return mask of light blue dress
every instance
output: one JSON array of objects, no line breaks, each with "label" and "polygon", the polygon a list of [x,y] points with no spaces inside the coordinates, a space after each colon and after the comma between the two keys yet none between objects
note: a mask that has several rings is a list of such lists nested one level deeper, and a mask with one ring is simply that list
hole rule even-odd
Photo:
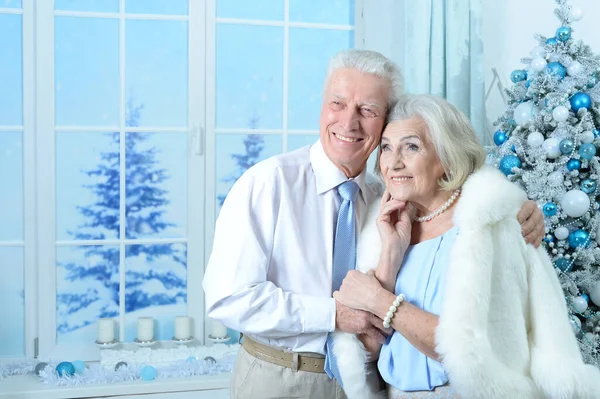
[{"label": "light blue dress", "polygon": [[[459,230],[455,226],[441,236],[417,244],[409,247],[406,254],[395,285],[395,294],[404,293],[407,301],[419,308],[434,314],[439,315],[441,308],[444,280],[452,247]],[[395,331],[382,347],[378,363],[378,368],[384,380],[389,384],[403,391],[424,391],[431,390],[448,382],[448,377],[441,363],[429,358],[413,346],[399,333]]]}]

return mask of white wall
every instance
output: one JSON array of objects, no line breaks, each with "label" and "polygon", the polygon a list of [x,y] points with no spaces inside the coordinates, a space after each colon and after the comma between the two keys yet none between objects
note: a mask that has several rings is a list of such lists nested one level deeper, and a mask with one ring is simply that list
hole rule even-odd
[{"label": "white wall", "polygon": [[[484,68],[487,92],[493,79],[492,67],[496,68],[503,84],[507,86],[511,86],[510,73],[514,70],[525,66],[519,62],[521,58],[528,57],[530,52],[537,44],[534,38],[534,34],[538,33],[548,37],[553,36],[560,23],[553,13],[557,3],[553,0],[484,0],[483,31],[484,55]],[[578,22],[573,22],[573,37],[580,40],[589,45],[595,53],[600,53],[600,0],[572,0],[570,4],[581,8],[585,16]],[[494,87],[486,103],[487,117],[490,123],[503,113],[504,105],[498,89]]]}]

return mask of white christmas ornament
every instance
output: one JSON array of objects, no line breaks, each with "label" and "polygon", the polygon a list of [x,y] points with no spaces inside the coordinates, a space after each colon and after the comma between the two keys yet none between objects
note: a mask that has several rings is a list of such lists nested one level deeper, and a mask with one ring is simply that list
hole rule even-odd
[{"label": "white christmas ornament", "polygon": [[547,64],[547,63],[545,59],[541,57],[534,57],[530,63],[529,67],[532,71],[537,72],[543,71]]},{"label": "white christmas ornament", "polygon": [[578,7],[572,7],[570,11],[569,12],[569,19],[572,21],[578,21],[582,19],[583,15],[583,11]]},{"label": "white christmas ornament", "polygon": [[558,122],[562,122],[566,121],[569,115],[569,111],[566,107],[562,106],[558,106],[552,111],[552,115],[554,119]]},{"label": "white christmas ornament", "polygon": [[589,293],[589,296],[591,300],[596,306],[600,306],[600,281],[596,282],[592,288]]},{"label": "white christmas ornament", "polygon": [[536,148],[542,145],[544,141],[544,137],[542,133],[538,132],[533,132],[528,135],[527,140],[528,145],[533,148]]},{"label": "white christmas ornament", "polygon": [[558,157],[562,154],[560,150],[560,143],[558,139],[556,138],[550,138],[548,139],[547,139],[543,142],[542,147],[544,150],[548,159],[554,159]]},{"label": "white christmas ornament", "polygon": [[578,296],[580,297],[576,297],[572,298],[572,305],[575,310],[579,313],[583,313],[588,308],[588,304],[584,297]]},{"label": "white christmas ornament", "polygon": [[557,228],[556,229],[554,233],[555,237],[559,240],[563,240],[567,238],[569,234],[569,231],[567,227],[562,226]]},{"label": "white christmas ornament", "polygon": [[561,206],[563,210],[568,216],[573,217],[579,217],[584,215],[587,211],[590,205],[590,200],[588,195],[582,191],[576,189],[567,192],[561,200]]},{"label": "white christmas ornament", "polygon": [[581,73],[582,69],[583,69],[582,64],[577,61],[573,61],[567,68],[567,72],[569,76],[575,76]]},{"label": "white christmas ornament", "polygon": [[551,185],[558,186],[563,184],[564,178],[563,174],[559,171],[551,172],[548,176],[548,181]]},{"label": "white christmas ornament", "polygon": [[594,141],[595,137],[593,132],[588,130],[588,131],[583,132],[581,136],[581,141],[584,143],[591,143]]},{"label": "white christmas ornament", "polygon": [[523,126],[527,126],[533,117],[533,106],[532,102],[528,101],[520,104],[516,107],[514,111],[513,118],[518,125]]},{"label": "white christmas ornament", "polygon": [[570,319],[571,326],[574,334],[578,334],[581,329],[581,322],[578,317],[575,316],[571,316]]},{"label": "white christmas ornament", "polygon": [[543,46],[536,46],[535,48],[531,50],[530,55],[531,53],[532,58],[542,58],[546,56],[546,52]]}]

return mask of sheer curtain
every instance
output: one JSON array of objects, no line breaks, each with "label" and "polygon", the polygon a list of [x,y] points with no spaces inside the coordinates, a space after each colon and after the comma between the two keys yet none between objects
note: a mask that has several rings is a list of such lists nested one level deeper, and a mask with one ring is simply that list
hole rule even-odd
[{"label": "sheer curtain", "polygon": [[[400,66],[405,76],[406,91],[413,93],[429,93],[443,96],[468,115],[484,145],[490,143],[485,114],[485,94],[483,66],[482,22],[483,0],[381,0],[378,4],[379,8],[370,10],[366,20],[366,47],[376,49],[392,59]],[[369,32],[374,21],[380,23],[377,32]]]}]

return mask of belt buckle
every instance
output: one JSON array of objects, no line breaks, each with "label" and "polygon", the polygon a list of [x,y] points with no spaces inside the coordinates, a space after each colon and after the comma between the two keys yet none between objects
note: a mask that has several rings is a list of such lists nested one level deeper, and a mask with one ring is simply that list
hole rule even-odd
[{"label": "belt buckle", "polygon": [[295,373],[296,372],[299,370],[299,355],[297,352],[293,352],[292,355],[292,369]]}]

